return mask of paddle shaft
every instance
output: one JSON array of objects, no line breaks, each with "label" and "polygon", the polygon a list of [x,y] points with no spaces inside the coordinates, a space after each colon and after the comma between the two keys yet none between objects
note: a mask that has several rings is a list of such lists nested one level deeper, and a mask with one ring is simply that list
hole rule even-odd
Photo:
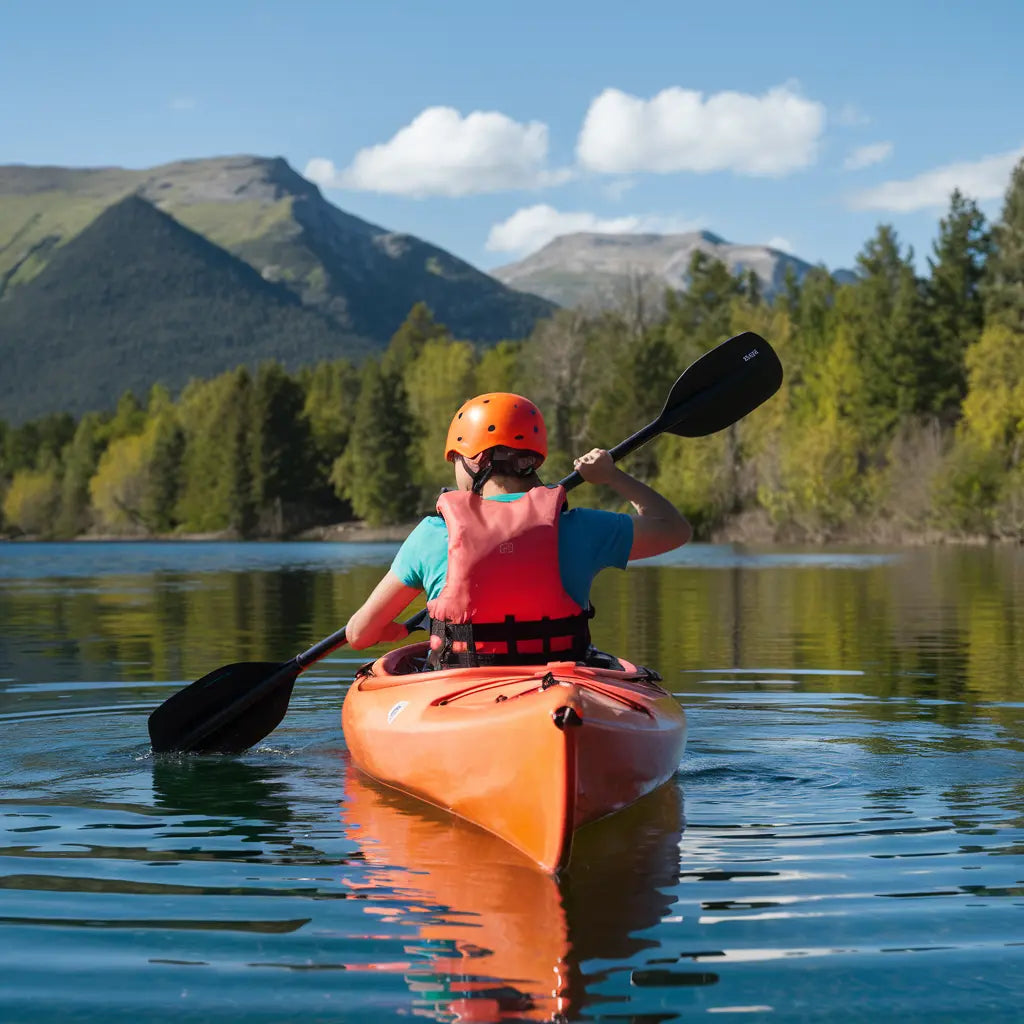
[{"label": "paddle shaft", "polygon": [[[346,626],[313,645],[305,651],[295,656],[293,661],[301,670],[321,659],[346,642]],[[425,608],[404,620],[403,625],[408,633],[429,627],[429,613]]]},{"label": "paddle shaft", "polygon": [[[613,461],[618,461],[662,432],[658,421],[653,421],[610,450],[609,453]],[[585,481],[578,471],[575,470],[558,482],[566,491],[571,490]]]},{"label": "paddle shaft", "polygon": [[346,643],[346,626],[342,628],[294,657],[293,661],[301,669],[305,668],[319,660]]}]

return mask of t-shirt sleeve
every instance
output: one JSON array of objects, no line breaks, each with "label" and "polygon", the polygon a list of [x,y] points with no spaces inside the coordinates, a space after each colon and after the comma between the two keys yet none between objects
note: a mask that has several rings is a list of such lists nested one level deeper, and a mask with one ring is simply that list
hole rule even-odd
[{"label": "t-shirt sleeve", "polygon": [[579,517],[591,551],[594,573],[608,567],[625,569],[632,549],[634,524],[631,515],[598,510],[579,508],[570,513]]},{"label": "t-shirt sleeve", "polygon": [[402,544],[391,565],[391,570],[406,586],[424,589],[425,561],[426,550],[429,546],[431,528],[430,519],[424,519],[415,527]]},{"label": "t-shirt sleeve", "polygon": [[441,516],[428,516],[417,525],[403,543],[392,562],[391,571],[407,586],[424,590],[429,598],[435,598],[445,583],[447,567],[447,528]]}]

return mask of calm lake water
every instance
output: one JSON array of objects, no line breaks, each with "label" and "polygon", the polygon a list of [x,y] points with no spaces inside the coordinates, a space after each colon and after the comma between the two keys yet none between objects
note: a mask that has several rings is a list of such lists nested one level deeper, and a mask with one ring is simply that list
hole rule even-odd
[{"label": "calm lake water", "polygon": [[361,654],[342,649],[300,677],[286,719],[261,747],[239,758],[153,758],[148,749],[146,714],[180,687],[225,662],[286,659],[338,628],[375,583],[394,544],[0,544],[0,1019],[7,1024],[61,1022],[374,1022],[424,1018],[445,1021],[684,1021],[707,1013],[742,1020],[1018,1021],[1024,1011],[1024,553],[1014,549],[795,551],[696,546],[597,581],[597,644],[659,670],[690,716],[687,751],[672,785],[581,834],[567,877],[556,883],[499,842],[442,814],[365,782],[349,765],[340,726],[340,702]]}]

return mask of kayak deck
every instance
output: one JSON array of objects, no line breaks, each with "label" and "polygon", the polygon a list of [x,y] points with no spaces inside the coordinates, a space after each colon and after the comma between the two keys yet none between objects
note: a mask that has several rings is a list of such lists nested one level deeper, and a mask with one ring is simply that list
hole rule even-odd
[{"label": "kayak deck", "polygon": [[685,745],[685,714],[677,701],[654,681],[654,674],[603,654],[598,665],[555,661],[542,665],[420,671],[430,645],[422,643],[393,650],[362,670],[348,691],[343,708],[343,728],[353,762],[371,777],[472,821],[517,847],[547,871],[558,872],[568,861],[575,829],[628,805],[666,781],[676,769]]}]

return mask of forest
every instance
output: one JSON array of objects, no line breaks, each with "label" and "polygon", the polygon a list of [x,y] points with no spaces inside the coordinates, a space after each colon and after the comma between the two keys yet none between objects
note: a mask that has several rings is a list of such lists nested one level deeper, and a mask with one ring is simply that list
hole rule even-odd
[{"label": "forest", "polygon": [[[156,385],[143,397],[126,391],[113,411],[52,415],[14,427],[0,421],[0,533],[7,537],[184,536],[286,537],[317,524],[356,520],[372,525],[409,523],[431,509],[439,488],[452,483],[442,444],[452,414],[473,393],[504,390],[527,394],[545,411],[551,448],[545,480],[568,473],[573,456],[596,445],[610,447],[656,416],[674,379],[693,360],[731,335],[751,329],[769,340],[783,361],[785,380],[781,392],[731,429],[697,441],[665,437],[633,454],[625,468],[661,489],[692,520],[698,537],[798,541],[859,540],[1022,539],[1024,529],[1024,160],[1013,171],[997,221],[989,223],[975,202],[955,190],[935,235],[924,276],[890,224],[881,224],[856,257],[856,281],[839,285],[823,266],[766,298],[753,274],[734,276],[722,263],[695,252],[685,292],[661,294],[642,278],[626,281],[613,311],[559,310],[525,337],[486,346],[453,337],[422,302],[414,306],[383,352],[356,365],[346,360],[323,362],[289,373],[275,361],[190,381],[177,396]],[[600,505],[614,496],[581,488],[573,501]]]}]

